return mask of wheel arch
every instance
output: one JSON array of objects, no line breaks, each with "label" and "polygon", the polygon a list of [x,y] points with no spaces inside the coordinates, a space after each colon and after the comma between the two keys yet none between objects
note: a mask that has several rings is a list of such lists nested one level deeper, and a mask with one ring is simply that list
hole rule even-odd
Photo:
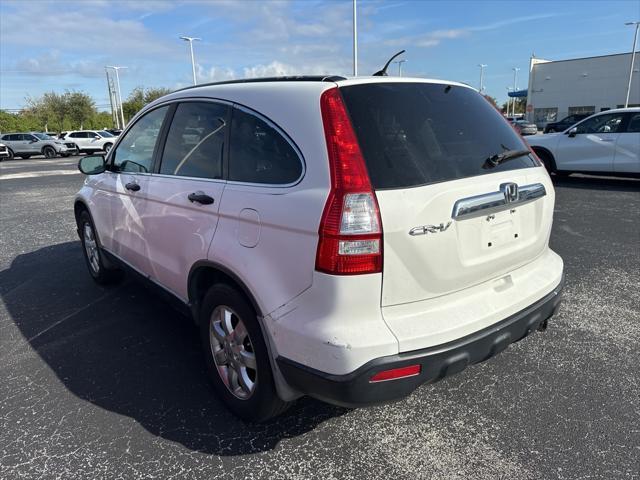
[{"label": "wheel arch", "polygon": [[57,153],[56,148],[51,145],[44,145],[41,149],[41,153],[44,155],[45,150],[48,148],[49,148],[53,149],[55,153]]},{"label": "wheel arch", "polygon": [[551,171],[556,171],[557,169],[555,158],[552,152],[548,148],[541,146],[531,146],[532,149],[540,159],[544,161],[542,157],[546,157],[550,163]]},{"label": "wheel arch", "polygon": [[241,280],[239,276],[226,267],[218,263],[207,260],[202,260],[197,262],[191,267],[188,278],[188,296],[189,304],[195,323],[199,322],[198,314],[201,301],[209,287],[216,283],[224,283],[236,288],[239,292],[243,294],[253,307],[258,317],[262,317],[263,314],[255,296],[247,285]]}]

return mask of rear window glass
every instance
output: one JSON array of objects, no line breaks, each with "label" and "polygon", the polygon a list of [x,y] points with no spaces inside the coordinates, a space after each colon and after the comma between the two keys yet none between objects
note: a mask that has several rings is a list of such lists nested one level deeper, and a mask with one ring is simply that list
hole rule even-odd
[{"label": "rear window glass", "polygon": [[379,189],[405,188],[504,171],[537,166],[536,162],[528,155],[506,161],[491,169],[482,168],[487,158],[507,150],[526,150],[527,146],[497,110],[478,93],[466,87],[423,83],[377,83],[343,87],[340,89],[351,118],[374,188]]}]

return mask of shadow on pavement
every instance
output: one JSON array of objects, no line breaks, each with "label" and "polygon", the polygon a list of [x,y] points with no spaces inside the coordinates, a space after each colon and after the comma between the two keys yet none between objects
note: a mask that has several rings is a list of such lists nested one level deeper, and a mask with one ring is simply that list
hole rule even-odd
[{"label": "shadow on pavement", "polygon": [[79,242],[67,242],[18,256],[7,270],[0,272],[0,296],[10,315],[29,345],[11,345],[1,354],[7,360],[24,349],[33,348],[73,394],[104,409],[133,418],[154,435],[179,443],[191,450],[222,455],[239,455],[273,449],[281,439],[294,437],[313,429],[325,420],[344,414],[346,410],[309,399],[301,399],[287,412],[269,423],[257,425],[246,424],[230,414],[216,398],[208,382],[200,353],[198,333],[194,325],[173,310],[162,300],[136,282],[126,279],[118,286],[102,288],[92,282],[82,257]]},{"label": "shadow on pavement", "polygon": [[556,187],[562,187],[586,189],[592,190],[595,189],[616,191],[623,192],[633,192],[640,191],[640,179],[632,178],[591,176],[579,175],[562,176],[556,175],[551,176],[553,182]]}]

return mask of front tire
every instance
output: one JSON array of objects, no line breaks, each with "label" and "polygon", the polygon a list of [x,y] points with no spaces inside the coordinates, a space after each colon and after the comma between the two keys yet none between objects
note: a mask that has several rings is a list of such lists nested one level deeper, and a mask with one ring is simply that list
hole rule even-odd
[{"label": "front tire", "polygon": [[263,337],[256,313],[251,305],[241,293],[226,284],[216,284],[209,289],[203,300],[200,315],[201,340],[209,377],[218,396],[235,415],[246,421],[257,422],[265,421],[282,413],[290,405],[280,399],[275,388],[268,350]]},{"label": "front tire", "polygon": [[121,278],[121,271],[106,265],[100,247],[93,222],[88,212],[85,210],[81,212],[78,220],[78,224],[84,256],[90,274],[96,283],[103,285],[115,282]]},{"label": "front tire", "polygon": [[9,160],[13,160],[15,157],[14,152],[10,149],[8,149],[8,155],[7,159]]},{"label": "front tire", "polygon": [[47,147],[44,147],[42,152],[45,157],[45,158],[49,159],[57,157],[56,156],[56,152],[54,148],[50,146],[45,146]]},{"label": "front tire", "polygon": [[106,154],[108,154],[112,147],[112,144],[110,143],[106,143],[103,148]]}]

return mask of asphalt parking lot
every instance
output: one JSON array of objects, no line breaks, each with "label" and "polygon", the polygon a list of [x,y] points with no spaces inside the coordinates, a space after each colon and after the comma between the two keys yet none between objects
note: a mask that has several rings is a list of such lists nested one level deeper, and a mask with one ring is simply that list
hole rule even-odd
[{"label": "asphalt parking lot", "polygon": [[378,479],[596,479],[640,478],[640,181],[582,177],[558,179],[555,223],[550,244],[565,260],[566,288],[563,306],[546,333],[536,333],[492,359],[438,383],[424,386],[403,402],[353,411],[337,408],[307,398],[300,401],[284,415],[265,425],[246,425],[228,413],[216,399],[204,375],[196,329],[138,283],[129,279],[113,288],[95,286],[87,273],[74,225],[72,201],[84,178],[75,169],[77,158],[49,160],[4,161],[0,165],[0,478],[121,479],[161,478]]}]

